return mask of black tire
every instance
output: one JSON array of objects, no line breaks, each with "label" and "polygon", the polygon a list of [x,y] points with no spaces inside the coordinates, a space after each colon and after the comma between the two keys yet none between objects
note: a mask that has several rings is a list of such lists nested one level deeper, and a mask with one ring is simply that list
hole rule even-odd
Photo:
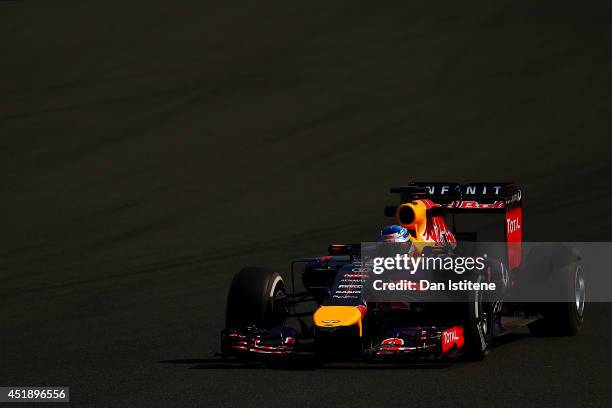
[{"label": "black tire", "polygon": [[[478,361],[483,359],[488,353],[491,347],[493,337],[492,332],[492,328],[493,312],[492,303],[488,301],[483,291],[474,291],[469,294],[469,301],[461,304],[463,309],[464,321],[464,334],[465,338],[464,353],[466,360],[471,361]],[[484,280],[480,274],[473,282],[483,282]]]},{"label": "black tire", "polygon": [[245,267],[234,276],[228,296],[226,315],[226,327],[239,327],[249,325],[255,325],[259,327],[270,325],[281,325],[283,318],[274,302],[286,294],[284,282],[280,274],[269,269],[256,267]]},{"label": "black tire", "polygon": [[585,296],[583,267],[580,262],[580,257],[565,246],[560,244],[551,244],[534,247],[527,256],[525,263],[525,275],[531,277],[529,282],[535,287],[539,284],[545,285],[555,291],[551,294],[558,299],[575,299],[575,302],[552,302],[530,303],[526,304],[526,309],[531,313],[540,315],[541,318],[530,324],[529,328],[531,333],[538,336],[572,336],[577,334],[581,329],[584,319]]}]

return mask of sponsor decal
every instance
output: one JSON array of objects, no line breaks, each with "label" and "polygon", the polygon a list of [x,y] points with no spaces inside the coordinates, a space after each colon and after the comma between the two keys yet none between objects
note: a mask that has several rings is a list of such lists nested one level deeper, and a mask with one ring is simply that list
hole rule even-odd
[{"label": "sponsor decal", "polygon": [[508,219],[506,220],[507,226],[507,231],[509,235],[514,233],[521,228],[520,221],[521,220],[517,217],[518,218]]},{"label": "sponsor decal", "polygon": [[486,195],[486,194],[493,195],[491,194],[498,195],[503,192],[503,186],[498,185],[484,184],[478,185],[467,185],[463,187],[463,193],[467,195],[474,195],[479,194]]},{"label": "sponsor decal", "polygon": [[434,184],[427,184],[422,186],[427,188],[429,194],[434,195],[443,195],[456,194],[458,191],[464,195],[500,195],[504,193],[504,186],[502,185],[491,183],[479,183],[463,185],[459,185],[455,183],[443,184]]},{"label": "sponsor decal", "polygon": [[514,203],[520,202],[522,199],[522,192],[523,191],[519,190],[518,191],[514,193],[507,199],[506,204],[509,206]]},{"label": "sponsor decal", "polygon": [[517,267],[521,264],[522,256],[522,208],[518,206],[506,212],[506,237],[507,245],[508,265],[510,270]]},{"label": "sponsor decal", "polygon": [[445,353],[455,346],[457,350],[462,348],[464,345],[463,327],[459,326],[455,326],[443,331],[441,336],[442,346],[442,352]]},{"label": "sponsor decal", "polygon": [[460,209],[497,209],[505,207],[505,201],[498,200],[491,203],[482,203],[475,201],[457,201],[453,206]]},{"label": "sponsor decal", "polygon": [[361,284],[365,282],[365,279],[340,279],[340,282],[344,284]]}]

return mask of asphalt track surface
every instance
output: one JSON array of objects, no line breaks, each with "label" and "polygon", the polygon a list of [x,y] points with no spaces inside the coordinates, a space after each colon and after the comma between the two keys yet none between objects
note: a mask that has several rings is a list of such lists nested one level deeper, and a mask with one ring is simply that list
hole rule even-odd
[{"label": "asphalt track surface", "polygon": [[230,365],[214,360],[231,275],[243,265],[266,265],[285,271],[290,257],[320,254],[329,242],[371,240],[384,222],[382,207],[393,202],[387,188],[416,179],[471,181],[513,180],[525,187],[524,230],[529,240],[609,240],[612,186],[610,150],[612,91],[611,6],[606,1],[500,1],[380,2],[347,1],[327,3],[215,1],[169,2],[0,2],[0,257],[0,385],[70,385],[73,406],[355,406],[610,406],[612,402],[612,306],[590,303],[583,333],[575,338],[535,338],[519,333],[499,342],[484,362],[436,366],[373,367],[367,364],[341,364],[319,369],[285,370]]}]

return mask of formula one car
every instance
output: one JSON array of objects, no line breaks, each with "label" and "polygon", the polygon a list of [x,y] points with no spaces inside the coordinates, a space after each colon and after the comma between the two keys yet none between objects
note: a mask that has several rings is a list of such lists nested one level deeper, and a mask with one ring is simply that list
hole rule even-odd
[{"label": "formula one car", "polygon": [[[395,218],[397,224],[409,231],[410,242],[423,250],[432,247],[448,256],[474,249],[482,239],[499,242],[503,250],[487,259],[487,268],[472,274],[471,279],[478,282],[496,282],[499,288],[493,296],[473,289],[457,302],[430,302],[423,300],[387,302],[370,298],[364,287],[372,275],[362,258],[361,244],[332,244],[324,256],[296,259],[292,261],[287,281],[279,273],[265,268],[245,267],[233,277],[228,297],[225,328],[221,333],[221,356],[246,360],[262,358],[266,361],[304,353],[332,359],[366,356],[376,360],[402,357],[426,359],[462,356],[474,360],[482,359],[489,351],[493,338],[525,325],[535,334],[552,335],[575,335],[582,325],[585,305],[584,278],[579,255],[562,245],[544,245],[533,247],[525,257],[522,249],[522,191],[512,183],[417,183],[390,190],[400,196],[400,204],[385,207],[385,215]],[[560,288],[573,301],[539,302],[534,298],[528,302],[513,293],[526,276],[541,276],[555,274]],[[475,223],[468,214],[489,214],[496,219],[492,232],[499,237],[485,236],[492,231],[461,231],[459,219],[466,213],[471,229]]]}]

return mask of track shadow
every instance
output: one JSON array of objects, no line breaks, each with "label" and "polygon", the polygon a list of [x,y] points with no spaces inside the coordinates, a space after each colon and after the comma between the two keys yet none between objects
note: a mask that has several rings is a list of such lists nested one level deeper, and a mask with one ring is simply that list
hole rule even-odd
[{"label": "track shadow", "polygon": [[162,360],[158,362],[161,364],[190,365],[189,369],[198,369],[202,368],[213,369],[243,369],[262,368],[263,364],[260,362],[246,362],[235,360],[219,358],[197,359],[191,358],[193,359],[184,359]]},{"label": "track shadow", "polygon": [[217,370],[246,369],[271,369],[293,371],[316,370],[351,370],[355,369],[364,370],[432,369],[440,369],[452,366],[452,362],[448,361],[434,361],[410,362],[404,361],[374,362],[366,360],[348,361],[339,361],[323,362],[312,356],[305,357],[301,357],[280,361],[258,361],[248,362],[230,359],[217,358],[201,359],[187,359],[163,360],[158,363],[165,364],[189,365],[188,369],[213,369]]},{"label": "track shadow", "polygon": [[518,341],[532,337],[530,333],[509,333],[493,339],[492,350],[498,347],[502,347],[506,344],[512,343]]}]

